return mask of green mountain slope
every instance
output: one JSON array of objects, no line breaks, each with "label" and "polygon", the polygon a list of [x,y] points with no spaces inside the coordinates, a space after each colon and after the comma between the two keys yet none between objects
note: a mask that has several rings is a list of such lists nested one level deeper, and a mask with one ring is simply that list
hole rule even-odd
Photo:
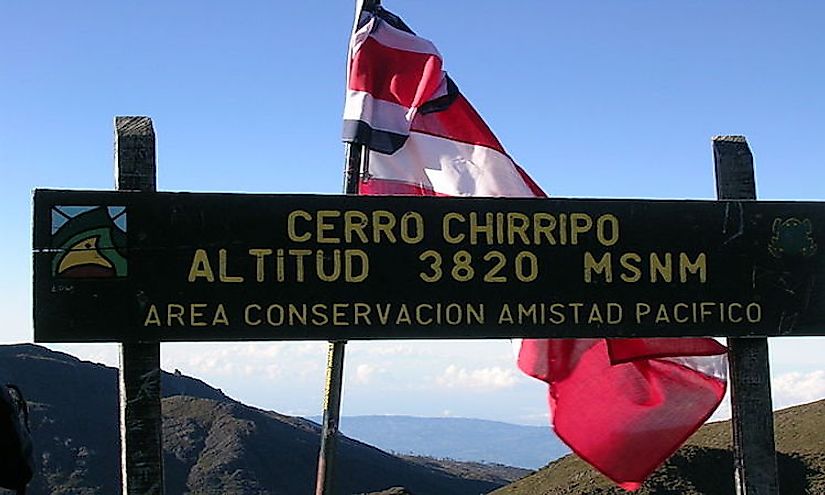
[{"label": "green mountain slope", "polygon": [[[673,456],[651,476],[635,494],[642,495],[654,494],[707,495],[729,495],[734,493],[730,422],[726,421],[704,426]],[[782,495],[805,494],[825,494],[825,400],[774,412],[780,485]],[[495,495],[612,495],[627,494],[577,457],[569,455],[550,464],[542,470],[491,493]]]},{"label": "green mountain slope", "polygon": [[[320,439],[318,426],[310,421],[250,407],[228,398],[220,391],[192,378],[164,373],[162,377],[164,428],[164,454],[166,495],[309,495],[313,493]],[[29,401],[38,470],[28,495],[109,495],[120,492],[120,469],[117,376],[117,369],[78,360],[69,355],[33,345],[0,346],[0,377],[4,382],[19,384]],[[462,469],[398,457],[345,437],[338,447],[338,494],[345,495],[383,490],[395,486],[404,486],[417,495],[474,495],[488,492],[507,483],[512,478],[494,477],[466,466]]]}]

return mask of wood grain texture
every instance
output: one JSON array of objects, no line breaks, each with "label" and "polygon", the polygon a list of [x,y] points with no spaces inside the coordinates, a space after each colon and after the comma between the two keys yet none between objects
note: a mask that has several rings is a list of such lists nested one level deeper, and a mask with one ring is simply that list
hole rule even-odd
[{"label": "wood grain texture", "polygon": [[[738,495],[773,495],[779,493],[779,486],[774,437],[768,347],[767,338],[728,338],[732,411],[732,424],[734,443],[734,468],[735,484]],[[726,199],[756,200],[756,190],[752,154],[744,136],[718,136],[713,139],[713,149],[718,199]]]},{"label": "wood grain texture", "polygon": [[[160,344],[156,342],[121,343],[119,375],[122,485],[122,494],[127,495],[150,495],[163,494],[162,427],[160,378]],[[155,137],[151,119],[147,117],[115,117],[115,165],[117,190],[155,192],[156,186]]]},{"label": "wood grain texture", "polygon": [[[573,337],[796,336],[821,335],[825,328],[825,247],[825,211],[825,204],[810,202],[616,200],[573,199],[453,198],[245,194],[36,190],[35,195],[35,339],[39,342],[404,339],[409,338]],[[119,251],[128,264],[119,277],[75,278],[53,271],[71,245],[51,233],[53,213],[63,205],[98,206],[85,224],[99,221],[114,235],[108,209],[128,214],[128,232],[120,232]],[[589,219],[574,244],[570,228],[544,236],[528,222],[521,235],[508,236],[506,218],[568,219],[575,215]],[[392,243],[385,232],[369,230],[382,215],[396,225]],[[349,213],[364,221],[359,226],[362,236],[345,233]],[[616,234],[597,234],[602,218],[615,218]],[[471,235],[472,220],[485,223],[488,234]],[[415,218],[404,237],[401,220]]]}]

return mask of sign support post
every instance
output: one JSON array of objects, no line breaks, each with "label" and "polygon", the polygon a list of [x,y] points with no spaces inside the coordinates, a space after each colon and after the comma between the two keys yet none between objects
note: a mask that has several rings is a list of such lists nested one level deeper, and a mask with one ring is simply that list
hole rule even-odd
[{"label": "sign support post", "polygon": [[[734,477],[737,495],[775,495],[779,493],[773,421],[767,337],[751,337],[747,338],[728,338],[733,437]],[[744,136],[718,136],[713,138],[713,148],[718,200],[756,200],[756,194],[752,155]]]},{"label": "sign support post", "polygon": [[[156,342],[121,342],[120,349],[119,379],[122,493],[126,495],[148,495],[163,494],[161,389],[160,391],[160,344]],[[156,192],[155,136],[151,119],[147,117],[115,117],[115,170],[117,191]]]},{"label": "sign support post", "polygon": [[[344,358],[346,341],[331,341],[329,345],[324,394],[322,427],[315,495],[329,495],[333,494],[335,459],[339,429],[341,394],[343,379]],[[363,166],[368,157],[363,146],[349,143],[346,149],[346,164],[344,176],[344,193],[356,196]]]},{"label": "sign support post", "polygon": [[[329,341],[327,366],[324,391],[322,427],[316,483],[315,495],[332,495],[333,489],[334,467],[340,416],[341,391],[343,382],[344,357],[346,341]],[[344,176],[344,193],[350,195],[357,195],[361,172],[368,159],[368,155],[363,145],[348,143],[346,147],[346,162]],[[366,8],[371,8],[380,4],[380,0],[356,0],[353,28],[354,34],[362,11]],[[346,76],[349,77],[349,53]]]}]

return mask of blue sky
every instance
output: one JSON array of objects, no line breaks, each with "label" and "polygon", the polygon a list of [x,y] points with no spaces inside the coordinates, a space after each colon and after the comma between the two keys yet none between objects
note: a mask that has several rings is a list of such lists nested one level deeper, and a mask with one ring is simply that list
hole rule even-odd
[{"label": "blue sky", "polygon": [[[746,134],[755,155],[759,198],[825,200],[825,103],[824,4],[808,1],[642,1],[602,2],[385,0],[384,5],[439,47],[447,69],[517,161],[553,196],[713,199],[714,185],[710,140],[716,134]],[[93,0],[0,2],[0,154],[2,222],[0,306],[5,322],[0,342],[31,341],[30,252],[31,190],[37,187],[112,189],[112,122],[115,115],[152,116],[158,136],[158,184],[162,190],[339,193],[343,156],[340,134],[346,50],[353,9],[352,1],[300,2],[147,1],[138,3]],[[348,347],[344,414],[461,415],[540,424],[547,409],[543,385],[518,374],[507,342],[426,342],[353,343]],[[286,413],[319,414],[326,345],[322,343],[164,344],[163,365],[204,378],[237,398]],[[792,339],[772,342],[775,400],[780,405],[825,397],[825,339]],[[109,365],[118,362],[116,345],[54,346]]]}]

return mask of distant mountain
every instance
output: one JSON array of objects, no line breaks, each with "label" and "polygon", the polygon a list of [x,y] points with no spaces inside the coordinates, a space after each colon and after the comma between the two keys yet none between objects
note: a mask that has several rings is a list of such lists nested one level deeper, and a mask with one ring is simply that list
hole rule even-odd
[{"label": "distant mountain", "polygon": [[[229,398],[220,391],[198,380],[180,375],[164,373],[162,377],[164,428],[164,454],[166,495],[246,494],[265,495],[308,495],[313,493],[319,443],[319,427],[307,420],[249,407]],[[33,345],[0,346],[0,379],[21,386],[30,404],[33,434],[39,466],[28,495],[107,495],[120,492],[117,369],[78,360],[69,355]],[[339,445],[338,481],[337,494],[344,495],[379,491],[401,485],[416,495],[475,494],[488,492],[514,479],[473,469],[470,465],[457,467],[398,457],[346,437]]]},{"label": "distant mountain", "polygon": [[[729,495],[734,493],[730,421],[705,425],[670,459],[654,473],[634,495],[660,495],[669,494],[692,495]],[[774,412],[774,421],[781,494],[786,495],[808,494],[815,495],[825,494],[825,400]],[[568,455],[537,472],[495,492],[490,495],[624,495],[628,493],[619,488],[575,456]]]},{"label": "distant mountain", "polygon": [[[486,420],[444,417],[380,416],[346,416],[341,419],[340,430],[348,436],[385,450],[401,454],[408,454],[475,462],[495,463],[532,469],[537,469],[568,453],[569,449],[557,439],[549,427],[527,426]],[[314,422],[321,422],[321,417],[311,417]]]}]

